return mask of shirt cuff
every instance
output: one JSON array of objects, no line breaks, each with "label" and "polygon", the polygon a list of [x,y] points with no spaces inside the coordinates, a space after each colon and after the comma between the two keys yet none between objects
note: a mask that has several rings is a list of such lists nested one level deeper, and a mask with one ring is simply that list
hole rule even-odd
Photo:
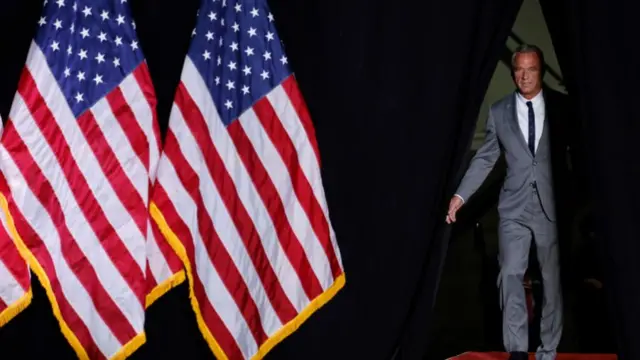
[{"label": "shirt cuff", "polygon": [[463,204],[465,203],[465,199],[461,196],[458,194],[454,194],[454,196],[458,197],[461,201],[462,199]]}]

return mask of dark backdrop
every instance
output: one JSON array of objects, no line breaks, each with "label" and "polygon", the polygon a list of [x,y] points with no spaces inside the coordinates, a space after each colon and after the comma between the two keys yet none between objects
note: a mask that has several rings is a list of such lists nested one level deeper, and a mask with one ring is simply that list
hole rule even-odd
[{"label": "dark backdrop", "polygon": [[[276,22],[316,125],[326,192],[347,275],[347,286],[338,296],[267,357],[279,359],[420,359],[428,343],[429,322],[448,235],[443,223],[446,204],[459,178],[463,155],[468,149],[480,104],[522,0],[403,1],[399,2],[364,0],[270,0]],[[570,50],[589,57],[569,56],[563,61],[575,73],[576,84],[585,87],[580,105],[589,123],[589,138],[592,143],[594,185],[599,192],[602,232],[614,239],[608,254],[622,260],[610,266],[612,280],[628,270],[638,275],[638,266],[630,261],[639,252],[630,240],[639,233],[631,226],[640,191],[634,183],[640,176],[632,135],[638,131],[631,89],[619,88],[625,78],[609,80],[599,65],[625,59],[631,42],[606,42],[607,35],[623,29],[631,39],[633,29],[603,21],[605,35],[587,33],[584,20],[575,22],[573,30],[563,25],[558,32],[577,45]],[[170,1],[130,0],[159,100],[159,118],[164,129],[200,1],[194,0]],[[142,359],[162,357],[210,358],[210,353],[196,327],[184,285],[171,291],[152,306],[147,317],[148,342],[131,358]],[[3,0],[0,4],[0,114],[6,118],[40,10],[41,0]],[[12,349],[24,358],[74,357],[53,320],[43,291],[35,285],[34,303],[0,332],[0,346],[3,354]],[[610,291],[620,311],[629,311],[630,320],[636,319],[640,283],[629,284],[629,278]],[[575,3],[580,13],[600,19],[615,14]],[[602,96],[618,109],[611,120],[606,107],[592,104]],[[620,321],[621,339],[630,339],[634,334],[628,322]],[[617,52],[609,61],[598,51],[600,45]],[[638,77],[637,56],[635,62],[621,68]],[[623,127],[617,130],[605,125],[607,119]],[[628,300],[621,295],[624,290],[637,291]],[[621,98],[615,97],[623,89],[631,92]],[[604,81],[604,89],[589,81]]]},{"label": "dark backdrop", "polygon": [[636,16],[640,11],[640,4],[636,1],[614,0],[598,1],[565,0],[561,1],[541,0],[561,67],[567,78],[567,85],[574,94],[582,121],[590,183],[594,205],[598,241],[595,245],[600,255],[601,264],[604,268],[605,280],[609,304],[609,316],[613,321],[620,359],[640,359],[640,280],[640,261],[639,205],[640,201],[640,148],[638,138],[640,131],[640,114],[637,109],[637,85],[640,80],[640,49],[637,45],[638,33]]}]

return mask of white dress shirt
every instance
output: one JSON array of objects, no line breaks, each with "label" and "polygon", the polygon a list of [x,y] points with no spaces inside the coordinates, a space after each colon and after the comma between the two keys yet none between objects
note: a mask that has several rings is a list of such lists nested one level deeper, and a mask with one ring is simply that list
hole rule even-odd
[{"label": "white dress shirt", "polygon": [[[529,127],[528,107],[526,102],[531,101],[534,112],[535,124],[535,139],[534,150],[537,150],[540,139],[543,131],[545,115],[545,105],[542,90],[537,95],[530,100],[528,100],[518,92],[516,92],[516,111],[518,124],[526,144],[528,145]],[[464,204],[465,200],[459,194],[454,195],[460,198]]]},{"label": "white dress shirt", "polygon": [[516,93],[516,112],[518,120],[518,123],[526,144],[528,145],[529,127],[528,109],[527,102],[531,101],[534,112],[535,122],[535,145],[534,149],[537,150],[540,139],[543,131],[545,115],[545,106],[542,91],[540,91],[535,97],[530,100],[525,99],[520,93]]}]

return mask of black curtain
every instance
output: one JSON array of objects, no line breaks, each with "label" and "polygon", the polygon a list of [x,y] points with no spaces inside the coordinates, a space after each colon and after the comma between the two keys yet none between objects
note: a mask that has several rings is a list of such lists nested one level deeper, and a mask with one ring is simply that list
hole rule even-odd
[{"label": "black curtain", "polygon": [[563,52],[558,54],[562,69],[570,81],[569,85],[575,94],[582,121],[593,204],[597,231],[596,244],[605,276],[604,287],[607,293],[609,313],[616,336],[620,359],[640,359],[640,282],[638,278],[640,274],[640,232],[638,228],[640,193],[640,149],[637,136],[640,131],[640,116],[636,108],[637,84],[640,80],[640,50],[637,45],[638,33],[636,16],[640,10],[640,3],[631,0],[585,1],[564,0],[560,1],[546,1],[543,6],[555,46],[562,44]]},{"label": "black curtain", "polygon": [[407,2],[391,6],[385,1],[305,1],[271,0],[282,36],[315,120],[323,161],[323,173],[333,219],[346,266],[347,286],[340,295],[287,341],[274,350],[271,358],[341,359],[421,359],[428,343],[429,322],[439,276],[448,238],[444,222],[444,209],[453,191],[464,154],[468,149],[482,99],[520,5],[520,1]]}]

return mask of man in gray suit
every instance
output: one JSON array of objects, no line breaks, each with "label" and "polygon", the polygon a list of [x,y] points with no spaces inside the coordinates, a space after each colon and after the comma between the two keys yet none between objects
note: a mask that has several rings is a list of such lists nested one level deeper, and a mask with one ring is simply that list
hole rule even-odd
[{"label": "man in gray suit", "polygon": [[456,193],[451,200],[446,220],[450,224],[456,221],[456,213],[483,183],[501,155],[506,157],[507,173],[499,198],[499,255],[500,273],[498,281],[503,317],[503,340],[506,350],[511,353],[510,359],[527,359],[528,343],[528,321],[523,278],[528,267],[529,253],[532,239],[535,245],[542,278],[544,293],[540,332],[541,344],[536,353],[537,360],[550,360],[555,358],[563,327],[562,296],[560,282],[558,234],[556,223],[557,219],[556,186],[556,163],[566,162],[564,156],[551,160],[555,147],[566,153],[566,146],[555,146],[552,137],[566,135],[559,132],[554,132],[551,122],[561,123],[570,120],[561,118],[563,114],[550,108],[557,94],[543,87],[542,83],[544,60],[540,49],[531,45],[523,45],[514,52],[512,59],[512,75],[517,88],[516,92],[508,95],[491,106],[486,126],[486,140],[474,157]]}]

